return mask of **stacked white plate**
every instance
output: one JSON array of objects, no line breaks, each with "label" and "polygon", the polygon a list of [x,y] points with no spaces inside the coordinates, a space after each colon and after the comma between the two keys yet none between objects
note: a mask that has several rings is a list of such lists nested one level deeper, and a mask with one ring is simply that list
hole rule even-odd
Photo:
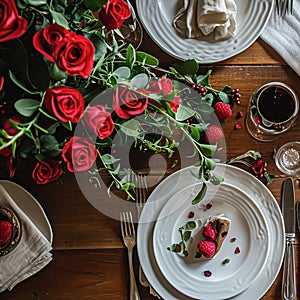
[{"label": "stacked white plate", "polygon": [[234,56],[248,48],[251,44],[255,42],[264,28],[268,21],[274,5],[274,0],[236,0],[237,8],[237,28],[236,37],[221,41],[214,41],[211,36],[207,36],[200,39],[189,39],[181,37],[176,31],[172,24],[173,19],[180,8],[183,7],[183,0],[137,0],[137,10],[139,17],[145,28],[149,34],[159,47],[172,56],[176,58],[185,60],[190,59],[194,59],[200,63],[205,64],[218,62]]},{"label": "stacked white plate", "polygon": [[[280,209],[274,197],[266,187],[258,179],[246,172],[233,166],[218,164],[214,172],[224,178],[224,183],[216,186],[209,184],[205,197],[200,204],[192,205],[192,200],[202,187],[195,176],[198,169],[194,167],[189,167],[172,174],[159,184],[149,197],[141,215],[137,239],[138,253],[143,270],[150,283],[163,299],[199,299],[203,300],[220,299],[259,299],[265,294],[274,281],[280,269],[285,248],[284,237],[284,225]],[[172,244],[180,241],[179,227],[191,220],[187,217],[191,210],[195,213],[194,218],[201,228],[207,217],[222,214],[231,219],[231,226],[228,234],[219,253],[211,260],[200,260],[192,255],[185,258],[166,249]],[[204,276],[204,270],[210,270],[213,274],[209,277]],[[213,206],[209,209],[205,209],[203,205],[209,202]],[[231,261],[227,264],[222,264],[227,257]],[[240,253],[235,253],[236,246],[240,249]],[[236,238],[234,243],[230,238]],[[200,232],[199,227],[195,232]],[[197,240],[191,242],[196,244]]]}]

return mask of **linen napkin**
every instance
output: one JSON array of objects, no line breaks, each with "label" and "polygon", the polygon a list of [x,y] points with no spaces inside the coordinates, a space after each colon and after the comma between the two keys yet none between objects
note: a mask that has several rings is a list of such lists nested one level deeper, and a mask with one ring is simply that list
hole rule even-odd
[{"label": "linen napkin", "polygon": [[51,244],[35,225],[19,207],[14,201],[1,184],[0,187],[0,205],[11,210],[16,214],[20,221],[22,229],[21,239],[15,249],[6,255],[0,257],[0,293],[6,290],[6,289],[11,290],[20,282],[31,276],[39,271],[49,263],[52,259],[52,255],[50,252],[52,249]]},{"label": "linen napkin", "polygon": [[261,34],[260,37],[275,50],[278,52],[278,53],[295,72],[300,76],[300,41],[299,37],[300,25],[300,1],[293,1],[293,14],[287,14],[282,17],[278,15],[274,9],[270,18],[267,24]]},{"label": "linen napkin", "polygon": [[184,5],[177,13],[173,21],[174,28],[181,34],[189,38],[196,38],[208,35],[213,33],[215,41],[216,40],[226,39],[234,36],[236,29],[236,19],[237,7],[234,0],[184,0]]}]

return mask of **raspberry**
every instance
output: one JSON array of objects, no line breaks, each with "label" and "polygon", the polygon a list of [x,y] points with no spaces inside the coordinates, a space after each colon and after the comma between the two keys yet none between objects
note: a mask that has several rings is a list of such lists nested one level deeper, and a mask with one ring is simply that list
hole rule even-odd
[{"label": "raspberry", "polygon": [[219,120],[224,120],[228,118],[232,115],[232,112],[231,108],[229,104],[224,102],[217,102],[215,105],[215,112]]},{"label": "raspberry", "polygon": [[223,138],[223,133],[222,128],[216,125],[211,125],[207,127],[206,133],[204,138],[207,143],[215,143],[219,140]]},{"label": "raspberry", "polygon": [[202,253],[205,258],[212,258],[214,255],[216,251],[216,243],[213,241],[203,240],[199,242],[197,246],[199,251]]},{"label": "raspberry", "polygon": [[204,271],[204,276],[206,277],[210,277],[212,274],[213,273],[209,270],[205,270],[207,271]]},{"label": "raspberry", "polygon": [[10,240],[12,236],[12,224],[10,222],[6,221],[0,220],[0,248],[6,245]]},{"label": "raspberry", "polygon": [[204,225],[202,233],[203,237],[208,238],[212,240],[216,240],[217,233],[215,229],[211,224],[209,224],[205,226]]}]

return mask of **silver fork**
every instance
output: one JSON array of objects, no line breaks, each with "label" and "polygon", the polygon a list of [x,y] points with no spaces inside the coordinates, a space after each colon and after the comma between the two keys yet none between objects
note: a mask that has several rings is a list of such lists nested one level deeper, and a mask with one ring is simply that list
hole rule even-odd
[{"label": "silver fork", "polygon": [[132,300],[140,300],[140,298],[136,283],[133,267],[133,261],[132,259],[133,249],[136,244],[136,235],[131,212],[122,212],[124,213],[120,213],[121,229],[122,237],[123,237],[123,241],[128,250],[129,269],[130,281],[130,295],[129,299]]},{"label": "silver fork", "polygon": [[287,14],[292,14],[293,10],[293,0],[276,0],[276,11],[278,15],[283,16]]},{"label": "silver fork", "polygon": [[[136,203],[138,215],[138,218],[140,218],[140,215],[144,206],[146,202],[148,191],[146,176],[144,175],[138,175],[134,173],[133,174],[133,179],[134,183],[136,186],[135,190],[136,196]],[[150,288],[149,289],[150,294],[151,294],[159,299],[161,299],[160,297],[150,284],[147,279],[141,267],[141,265],[139,265],[139,280],[142,286]]]}]

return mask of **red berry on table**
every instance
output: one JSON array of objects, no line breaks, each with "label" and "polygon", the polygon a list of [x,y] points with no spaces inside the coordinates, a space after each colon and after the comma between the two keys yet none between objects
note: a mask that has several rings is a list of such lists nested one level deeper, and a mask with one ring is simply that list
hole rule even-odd
[{"label": "red berry on table", "polygon": [[0,248],[6,245],[10,240],[12,236],[12,225],[11,223],[7,221],[1,220],[0,223]]},{"label": "red berry on table", "polygon": [[213,241],[205,240],[201,240],[197,245],[198,250],[202,253],[205,258],[212,258],[214,255],[216,251],[216,243]]},{"label": "red berry on table", "polygon": [[206,277],[210,277],[212,274],[213,273],[209,270],[205,270],[207,271],[204,271],[204,276]]},{"label": "red berry on table", "polygon": [[188,215],[188,218],[193,218],[194,216],[194,212],[192,211],[190,211]]},{"label": "red berry on table", "polygon": [[210,224],[203,226],[203,228],[202,233],[203,237],[213,240],[216,240],[217,234],[216,229]]},{"label": "red berry on table", "polygon": [[215,112],[219,120],[224,120],[228,118],[232,115],[232,112],[231,108],[229,104],[224,102],[217,102],[215,105]]},{"label": "red berry on table", "polygon": [[241,124],[237,123],[235,125],[235,129],[238,130],[242,128]]},{"label": "red berry on table", "polygon": [[218,141],[223,138],[223,132],[222,128],[216,125],[209,125],[207,129],[204,138],[207,143],[216,143]]}]

